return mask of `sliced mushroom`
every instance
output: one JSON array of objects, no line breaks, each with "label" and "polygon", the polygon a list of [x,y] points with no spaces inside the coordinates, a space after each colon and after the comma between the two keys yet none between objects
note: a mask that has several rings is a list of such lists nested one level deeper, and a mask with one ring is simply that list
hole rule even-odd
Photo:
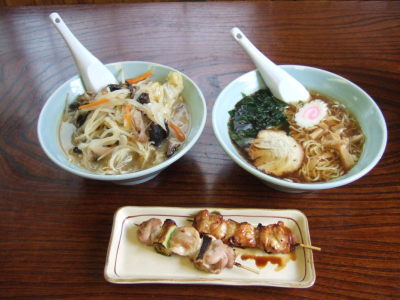
[{"label": "sliced mushroom", "polygon": [[169,141],[167,150],[166,155],[168,158],[172,156],[179,148],[181,144],[182,143],[180,143],[174,139],[173,139],[169,140]]},{"label": "sliced mushroom", "polygon": [[252,141],[248,150],[249,156],[253,160],[256,167],[267,174],[271,174],[277,176],[282,176],[293,172],[299,169],[304,158],[304,152],[302,147],[296,140],[289,136],[284,131],[278,130],[263,130],[258,133],[257,138]]},{"label": "sliced mushroom", "polygon": [[78,109],[81,104],[77,101],[73,102],[69,105],[69,112],[72,112],[78,110]]},{"label": "sliced mushroom", "polygon": [[89,114],[89,112],[82,112],[84,113],[80,113],[77,117],[76,121],[75,122],[76,127],[78,128],[82,126],[85,122]]},{"label": "sliced mushroom", "polygon": [[123,88],[127,88],[127,84],[110,84],[107,86],[110,92],[111,92],[122,89]]},{"label": "sliced mushroom", "polygon": [[150,101],[149,94],[147,93],[144,93],[140,94],[140,95],[138,99],[138,103],[139,102],[142,104],[150,103]]},{"label": "sliced mushroom", "polygon": [[153,123],[152,123],[149,130],[150,140],[153,141],[155,146],[158,146],[168,137],[169,133],[168,125],[166,125],[167,130],[164,130],[160,125]]}]

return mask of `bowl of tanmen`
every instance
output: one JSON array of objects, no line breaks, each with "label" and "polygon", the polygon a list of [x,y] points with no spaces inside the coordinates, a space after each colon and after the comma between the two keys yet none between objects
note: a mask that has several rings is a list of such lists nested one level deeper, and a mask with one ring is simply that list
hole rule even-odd
[{"label": "bowl of tanmen", "polygon": [[109,181],[120,184],[137,184],[152,179],[164,169],[176,161],[191,149],[200,136],[205,124],[207,111],[204,97],[198,86],[186,75],[170,67],[154,63],[133,61],[108,64],[107,68],[112,72],[119,82],[105,87],[96,93],[86,92],[79,76],[75,76],[63,84],[49,97],[40,114],[37,128],[39,140],[44,151],[55,164],[69,172],[82,177],[96,180]]},{"label": "bowl of tanmen", "polygon": [[288,104],[274,97],[257,70],[248,72],[229,83],[218,96],[212,110],[212,120],[214,132],[219,142],[227,154],[241,167],[274,189],[287,192],[300,192],[320,190],[338,187],[353,182],[368,173],[378,162],[382,156],[387,142],[387,130],[384,118],[376,103],[368,94],[355,84],[340,76],[324,70],[305,66],[285,65],[281,67],[301,83],[311,94],[309,101],[302,101]]}]

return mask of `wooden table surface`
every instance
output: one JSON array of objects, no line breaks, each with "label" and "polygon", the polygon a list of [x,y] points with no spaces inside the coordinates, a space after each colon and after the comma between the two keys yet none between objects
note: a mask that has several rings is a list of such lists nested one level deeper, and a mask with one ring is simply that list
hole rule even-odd
[{"label": "wooden table surface", "polygon": [[[2,8],[0,12],[0,154],[0,298],[76,298],[195,299],[334,298],[387,299],[400,297],[400,159],[400,2],[229,2],[124,4],[112,5]],[[360,86],[375,99],[386,119],[389,135],[387,148],[380,163],[364,177],[347,186],[313,193],[289,194],[270,189],[230,160],[219,145],[213,133],[211,123],[211,109],[218,94],[230,81],[255,67],[228,34],[232,26],[239,26],[258,47],[277,63],[307,65],[325,69],[346,77]],[[208,118],[204,132],[191,151],[152,181],[135,186],[123,186],[83,179],[65,172],[50,161],[40,147],[36,132],[38,115],[47,98],[62,83],[78,72],[64,42],[49,21],[48,14],[57,10],[79,39],[104,63],[129,60],[151,61],[172,66],[189,75],[202,88],[208,107]],[[146,284],[142,285],[119,285],[105,282],[103,272],[114,213],[120,206],[146,206],[261,208],[300,209],[308,217],[312,242],[324,250],[313,254],[317,278],[313,287],[305,289],[284,288]]]}]

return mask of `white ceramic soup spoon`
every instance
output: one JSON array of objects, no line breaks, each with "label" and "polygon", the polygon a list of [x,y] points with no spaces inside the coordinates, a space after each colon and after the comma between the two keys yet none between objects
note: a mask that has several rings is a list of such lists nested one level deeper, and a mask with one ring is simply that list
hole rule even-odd
[{"label": "white ceramic soup spoon", "polygon": [[65,41],[70,50],[81,76],[84,85],[87,91],[97,92],[109,84],[117,84],[118,82],[113,74],[91,53],[86,49],[72,33],[62,20],[58,13],[54,12],[48,16],[57,29]]},{"label": "white ceramic soup spoon", "polygon": [[245,51],[253,61],[266,84],[270,89],[274,96],[283,101],[290,103],[301,101],[306,101],[310,99],[310,94],[304,86],[284,70],[275,64],[258,50],[236,26],[231,31],[232,36]]}]

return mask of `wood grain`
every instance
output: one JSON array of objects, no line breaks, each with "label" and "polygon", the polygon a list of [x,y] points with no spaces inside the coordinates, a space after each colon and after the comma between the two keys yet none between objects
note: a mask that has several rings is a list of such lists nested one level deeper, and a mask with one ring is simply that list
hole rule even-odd
[{"label": "wood grain", "polygon": [[[153,2],[185,2],[206,1],[223,1],[221,0],[194,0],[190,1],[186,0],[181,0],[177,1],[171,0],[120,0],[116,1],[112,0],[0,0],[0,6],[31,6],[54,5],[60,5],[83,4],[99,4],[116,3],[116,2],[120,3]],[[246,0],[249,1],[259,1],[257,0]],[[242,1],[240,0],[232,0],[235,1]],[[280,0],[274,0],[277,1],[282,1]],[[313,1],[319,1],[315,0]],[[342,0],[340,1],[346,1]]]},{"label": "wood grain", "polygon": [[[0,10],[0,169],[0,272],[0,298],[60,298],[211,299],[285,299],[289,298],[328,299],[347,298],[372,299],[399,299],[400,253],[400,158],[400,85],[400,2],[312,2],[262,2],[154,3],[8,8]],[[265,186],[230,160],[218,143],[211,128],[211,109],[218,94],[231,80],[254,68],[249,60],[229,36],[229,29],[238,25],[258,47],[277,63],[307,65],[325,69],[346,77],[360,86],[375,99],[386,119],[389,133],[388,145],[382,160],[368,175],[344,187],[314,193],[290,194],[275,191]],[[190,152],[151,182],[135,186],[120,186],[83,179],[67,173],[52,163],[41,150],[36,133],[37,119],[42,106],[54,90],[77,72],[72,59],[63,41],[48,20],[48,14],[57,10],[81,42],[105,63],[128,60],[145,60],[169,65],[186,73],[201,87],[206,98],[209,115],[205,129],[199,141]],[[322,247],[323,251],[314,255],[317,278],[315,285],[307,290],[255,287],[152,285],[111,285],[104,280],[103,271],[114,211],[126,205],[217,207],[287,208],[302,210],[308,217],[313,244]]]}]

